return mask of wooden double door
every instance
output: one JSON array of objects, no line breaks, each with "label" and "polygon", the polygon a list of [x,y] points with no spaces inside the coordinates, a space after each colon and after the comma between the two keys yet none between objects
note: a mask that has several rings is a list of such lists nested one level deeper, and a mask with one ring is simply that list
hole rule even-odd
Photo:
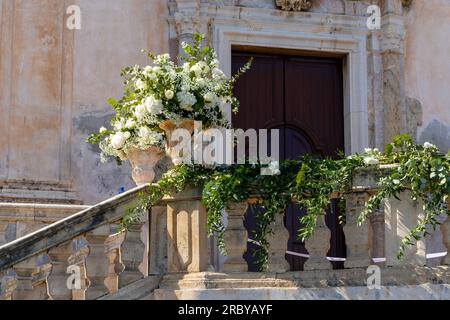
[{"label": "wooden double door", "polygon": [[[307,153],[312,153],[335,158],[339,150],[344,151],[343,92],[342,60],[337,58],[324,58],[275,54],[250,53],[241,51],[233,51],[232,60],[232,68],[235,73],[253,56],[254,60],[252,68],[237,82],[235,93],[241,104],[239,113],[233,117],[233,128],[280,129],[280,159],[295,159]],[[301,226],[299,220],[306,212],[295,205],[287,207],[285,218],[285,225],[290,234],[286,257],[293,271],[302,270],[307,252],[303,244],[296,237]],[[332,232],[331,247],[328,257],[345,258],[345,242],[342,227],[338,222],[339,210],[337,204],[333,204],[326,217],[326,222]],[[259,271],[252,254],[256,244],[249,241],[246,256],[250,271]],[[253,211],[249,210],[245,223],[251,238],[256,226]],[[341,268],[344,262],[332,262],[335,268]]]}]

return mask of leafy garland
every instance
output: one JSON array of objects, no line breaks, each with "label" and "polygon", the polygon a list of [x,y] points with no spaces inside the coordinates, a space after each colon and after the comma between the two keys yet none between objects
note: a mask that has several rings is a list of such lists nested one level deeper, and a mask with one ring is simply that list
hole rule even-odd
[{"label": "leafy garland", "polygon": [[[403,134],[395,139],[393,143],[387,146],[384,154],[375,149],[367,149],[365,153],[344,157],[342,154],[338,160],[320,158],[309,155],[293,160],[280,163],[280,175],[274,176],[260,175],[261,166],[248,164],[207,168],[197,165],[180,165],[167,172],[159,182],[150,186],[148,191],[140,196],[138,205],[129,209],[123,221],[125,227],[139,219],[140,214],[159,202],[163,196],[169,196],[182,191],[191,186],[203,186],[202,201],[208,212],[208,228],[210,236],[216,235],[221,252],[226,253],[223,238],[225,229],[222,218],[223,211],[232,203],[242,202],[254,196],[258,197],[258,209],[255,208],[258,231],[252,237],[260,246],[254,254],[263,270],[267,264],[268,234],[272,233],[271,226],[277,214],[283,214],[287,206],[293,202],[306,209],[308,213],[300,219],[302,227],[299,231],[298,238],[303,241],[312,236],[316,227],[317,218],[324,215],[331,202],[331,196],[344,200],[345,194],[351,191],[352,179],[355,169],[367,167],[377,168],[380,164],[396,164],[395,168],[384,177],[380,178],[378,192],[367,201],[365,208],[359,217],[358,223],[362,224],[384,201],[394,197],[398,199],[400,194],[407,190],[411,190],[411,200],[424,203],[425,218],[402,240],[398,255],[399,260],[403,257],[406,247],[428,235],[427,225],[431,225],[435,230],[439,223],[438,217],[443,214],[450,215],[447,201],[450,190],[450,152],[446,155],[440,154],[437,147],[428,143],[423,146],[415,145],[409,136]],[[345,217],[341,215],[340,220],[344,221]]]}]

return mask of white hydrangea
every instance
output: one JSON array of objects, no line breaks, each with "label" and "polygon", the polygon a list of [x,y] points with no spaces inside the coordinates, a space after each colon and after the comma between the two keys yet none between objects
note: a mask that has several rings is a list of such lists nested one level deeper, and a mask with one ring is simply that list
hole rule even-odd
[{"label": "white hydrangea", "polygon": [[217,98],[216,94],[213,92],[208,92],[203,96],[205,97],[203,97],[205,101],[210,102],[215,102]]},{"label": "white hydrangea", "polygon": [[437,148],[435,145],[428,142],[425,142],[424,145],[423,145],[425,149]]},{"label": "white hydrangea", "polygon": [[164,139],[162,134],[154,131],[149,128],[145,126],[140,128],[138,134],[139,145],[142,149],[143,148],[153,145],[161,145]]},{"label": "white hydrangea", "polygon": [[146,111],[152,115],[157,115],[161,113],[162,112],[162,108],[163,106],[161,101],[156,99],[152,96],[145,98],[144,104]]},{"label": "white hydrangea", "polygon": [[192,110],[192,107],[197,101],[196,97],[192,94],[188,92],[187,92],[182,91],[177,94],[178,101],[179,100],[181,108],[190,111]]},{"label": "white hydrangea", "polygon": [[135,107],[134,114],[138,120],[138,121],[142,121],[144,119],[148,112],[147,109],[145,105],[142,104]]},{"label": "white hydrangea", "polygon": [[364,158],[364,163],[367,165],[377,165],[379,164],[379,160],[374,157],[370,156]]}]

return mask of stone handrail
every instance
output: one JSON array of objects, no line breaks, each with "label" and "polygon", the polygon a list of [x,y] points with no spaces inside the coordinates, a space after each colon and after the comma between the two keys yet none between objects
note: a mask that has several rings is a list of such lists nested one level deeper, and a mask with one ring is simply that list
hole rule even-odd
[{"label": "stone handrail", "polygon": [[90,231],[98,228],[106,224],[118,221],[123,217],[123,206],[131,206],[135,200],[137,195],[144,190],[146,186],[141,186],[119,195],[57,222],[37,231],[0,247],[0,271],[51,248]]}]

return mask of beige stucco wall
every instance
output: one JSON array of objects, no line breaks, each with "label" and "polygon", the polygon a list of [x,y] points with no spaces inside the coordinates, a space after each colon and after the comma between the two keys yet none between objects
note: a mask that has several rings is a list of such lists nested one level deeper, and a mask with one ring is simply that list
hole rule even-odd
[{"label": "beige stucco wall", "polygon": [[436,143],[446,152],[450,147],[450,19],[450,0],[415,0],[406,17],[407,36],[406,41],[406,87],[407,95],[417,99],[422,103],[423,111],[423,123],[418,132],[418,137],[420,142],[428,141]]},{"label": "beige stucco wall", "polygon": [[[139,50],[146,49],[158,53],[167,51],[168,37],[166,0],[73,0],[69,1],[57,0],[0,0],[0,133],[0,181],[24,180],[41,183],[43,188],[73,188],[84,203],[94,203],[117,193],[120,187],[131,188],[132,184],[127,166],[117,167],[115,163],[100,164],[98,149],[85,143],[86,136],[107,123],[112,111],[106,102],[109,97],[119,98],[122,92],[121,67],[146,62],[146,58]],[[66,8],[74,3],[81,8],[81,30],[68,30],[65,26]]]}]

